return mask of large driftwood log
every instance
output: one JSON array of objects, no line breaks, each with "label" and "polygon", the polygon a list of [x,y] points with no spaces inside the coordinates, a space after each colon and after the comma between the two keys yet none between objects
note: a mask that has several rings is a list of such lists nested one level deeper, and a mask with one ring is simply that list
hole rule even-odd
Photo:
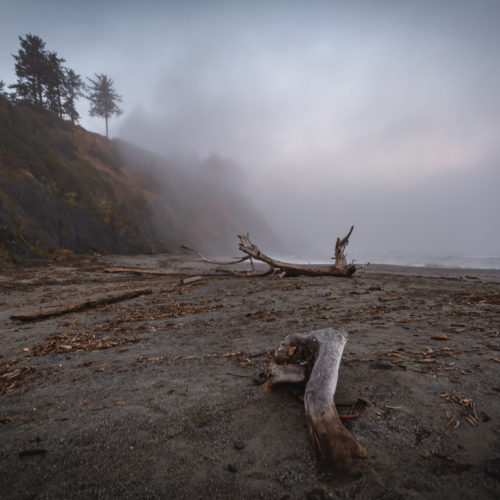
[{"label": "large driftwood log", "polygon": [[[332,265],[303,265],[290,263],[277,260],[261,252],[259,248],[250,240],[249,234],[243,235],[237,235],[240,241],[239,246],[239,250],[246,254],[244,257],[228,262],[221,262],[206,258],[199,252],[189,247],[183,245],[182,248],[190,251],[196,254],[205,262],[214,263],[221,265],[230,265],[249,260],[252,267],[252,271],[234,271],[218,268],[217,271],[240,277],[258,276],[262,276],[274,273],[280,273],[285,276],[296,276],[300,275],[317,276],[327,276],[350,277],[355,273],[357,267],[353,264],[347,264],[347,260],[345,254],[345,249],[355,226],[352,226],[347,235],[343,239],[337,238],[335,249],[335,256],[331,258],[336,262]],[[253,259],[268,264],[268,270],[261,272],[256,271],[254,266]]]},{"label": "large driftwood log", "polygon": [[263,388],[266,393],[276,384],[301,382],[307,378],[306,361],[314,359],[314,364],[305,388],[304,401],[307,424],[320,461],[321,468],[331,473],[334,480],[339,481],[353,479],[361,475],[367,454],[365,448],[357,442],[340,420],[334,400],[341,360],[347,337],[346,332],[329,328],[305,334],[298,333],[289,335],[281,343],[275,353],[275,363],[271,365],[269,379]]}]

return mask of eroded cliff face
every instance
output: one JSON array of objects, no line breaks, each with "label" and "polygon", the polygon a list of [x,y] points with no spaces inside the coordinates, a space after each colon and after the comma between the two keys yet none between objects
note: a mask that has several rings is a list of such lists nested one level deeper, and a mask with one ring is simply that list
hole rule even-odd
[{"label": "eroded cliff face", "polygon": [[258,225],[267,234],[271,233],[262,219],[241,196],[234,194],[229,187],[206,187],[205,180],[187,174],[165,159],[121,141],[111,141],[72,125],[49,113],[29,105],[14,105],[0,97],[0,245],[2,257],[31,258],[63,249],[74,252],[137,253],[178,252],[180,243],[191,244],[205,250],[224,253],[234,248],[235,233],[248,230]]}]

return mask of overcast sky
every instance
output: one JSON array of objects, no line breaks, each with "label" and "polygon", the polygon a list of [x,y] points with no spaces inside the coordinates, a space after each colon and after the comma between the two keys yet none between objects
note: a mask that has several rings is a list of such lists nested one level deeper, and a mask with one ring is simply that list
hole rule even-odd
[{"label": "overcast sky", "polygon": [[[213,152],[236,161],[246,175],[243,188],[266,214],[279,235],[298,251],[328,250],[336,237],[356,225],[351,244],[353,255],[366,257],[387,253],[425,255],[500,255],[500,1],[494,0],[244,1],[50,1],[2,0],[0,27],[0,78],[9,84],[15,81],[13,56],[19,48],[18,35],[32,33],[38,35],[83,77],[104,72],[114,80],[116,89],[123,97],[123,116],[110,120],[110,134],[165,154],[173,152],[205,156]],[[87,105],[82,103],[82,126],[103,134],[103,121],[86,117]]]}]

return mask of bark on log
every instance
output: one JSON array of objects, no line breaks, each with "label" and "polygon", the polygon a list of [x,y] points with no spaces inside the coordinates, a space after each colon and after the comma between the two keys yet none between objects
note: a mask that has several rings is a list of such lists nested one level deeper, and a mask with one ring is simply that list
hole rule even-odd
[{"label": "bark on log", "polygon": [[305,389],[304,401],[307,423],[322,469],[332,474],[332,478],[336,481],[350,480],[360,476],[367,456],[365,448],[356,441],[340,420],[334,400],[341,360],[347,337],[345,332],[330,328],[305,334],[290,334],[282,341],[275,354],[276,363],[271,368],[271,377],[264,387],[265,392],[278,383],[300,381],[300,370],[304,370],[303,361],[300,366],[292,368],[288,363],[313,357],[314,364]]},{"label": "bark on log", "polygon": [[46,309],[35,313],[28,313],[16,315],[12,315],[10,319],[26,322],[45,319],[75,312],[79,312],[85,310],[137,297],[143,295],[152,294],[152,288],[143,288],[118,294],[101,297],[87,300],[73,304],[59,307]]}]

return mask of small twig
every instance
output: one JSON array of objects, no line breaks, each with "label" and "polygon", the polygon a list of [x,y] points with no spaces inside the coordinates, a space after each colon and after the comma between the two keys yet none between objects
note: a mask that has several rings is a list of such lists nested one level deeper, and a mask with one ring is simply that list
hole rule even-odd
[{"label": "small twig", "polygon": [[357,413],[351,414],[340,414],[338,415],[340,419],[354,419],[359,417],[360,415],[360,413],[358,411]]}]

